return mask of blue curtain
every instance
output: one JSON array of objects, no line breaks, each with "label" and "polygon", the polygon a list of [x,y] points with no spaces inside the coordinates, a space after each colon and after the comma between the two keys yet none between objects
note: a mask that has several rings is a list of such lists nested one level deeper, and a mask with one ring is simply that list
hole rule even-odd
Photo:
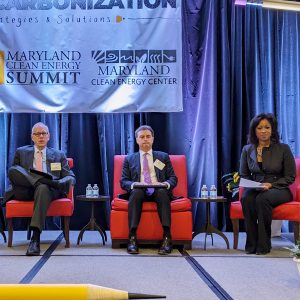
[{"label": "blue curtain", "polygon": [[[299,14],[295,13],[263,9],[259,7],[235,7],[230,0],[184,0],[183,5],[183,77],[184,111],[180,113],[94,114],[0,114],[1,139],[0,148],[0,194],[2,195],[7,187],[7,169],[11,165],[16,148],[31,143],[30,132],[33,124],[41,120],[48,124],[51,134],[50,146],[64,150],[69,157],[73,157],[75,164],[74,169],[77,179],[75,194],[84,194],[87,183],[98,183],[101,194],[112,195],[113,165],[113,155],[118,154],[127,154],[137,150],[134,137],[134,129],[143,123],[153,127],[155,131],[154,148],[173,154],[185,154],[187,158],[189,195],[198,197],[202,184],[216,184],[221,191],[220,178],[223,174],[238,169],[241,148],[246,142],[249,123],[254,115],[261,112],[274,112],[279,120],[280,134],[282,141],[290,145],[296,157],[300,154],[299,132],[297,118],[300,109],[299,94],[299,28],[300,20]],[[80,229],[89,220],[90,208],[84,203],[76,202],[74,215],[71,221],[71,229]],[[109,203],[97,206],[97,220],[104,228],[109,228]],[[212,221],[221,228],[225,230],[226,220],[223,205],[212,208]],[[205,211],[203,205],[193,206],[194,226],[196,230],[204,223]],[[50,221],[48,228],[53,228]]]}]

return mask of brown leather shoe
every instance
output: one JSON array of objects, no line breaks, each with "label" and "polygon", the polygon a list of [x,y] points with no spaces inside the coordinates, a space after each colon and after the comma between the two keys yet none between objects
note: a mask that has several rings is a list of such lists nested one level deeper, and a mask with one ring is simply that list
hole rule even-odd
[{"label": "brown leather shoe", "polygon": [[159,250],[158,253],[158,254],[162,255],[166,255],[171,253],[172,251],[172,242],[171,237],[166,236],[164,237]]},{"label": "brown leather shoe", "polygon": [[127,252],[130,254],[139,254],[139,250],[137,245],[136,236],[131,236],[129,240],[127,248]]}]

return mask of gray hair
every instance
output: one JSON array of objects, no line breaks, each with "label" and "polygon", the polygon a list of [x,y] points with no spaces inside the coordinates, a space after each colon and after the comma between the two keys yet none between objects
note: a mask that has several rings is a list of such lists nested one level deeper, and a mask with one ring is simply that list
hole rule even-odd
[{"label": "gray hair", "polygon": [[41,122],[37,122],[39,123],[34,124],[32,128],[32,134],[33,134],[35,129],[40,127],[45,129],[47,132],[48,133],[49,133],[49,129],[48,126]]}]

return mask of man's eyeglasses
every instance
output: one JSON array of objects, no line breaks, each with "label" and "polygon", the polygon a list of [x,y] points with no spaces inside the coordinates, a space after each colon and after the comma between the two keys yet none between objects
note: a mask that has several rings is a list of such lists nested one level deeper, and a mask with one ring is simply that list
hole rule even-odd
[{"label": "man's eyeglasses", "polygon": [[47,134],[48,136],[48,132],[37,132],[32,134],[37,137],[41,136],[45,137]]}]

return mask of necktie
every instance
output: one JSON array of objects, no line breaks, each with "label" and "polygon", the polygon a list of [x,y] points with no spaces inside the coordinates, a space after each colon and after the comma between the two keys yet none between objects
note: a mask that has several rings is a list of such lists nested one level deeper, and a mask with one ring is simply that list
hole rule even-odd
[{"label": "necktie", "polygon": [[[143,171],[144,181],[145,183],[150,184],[152,183],[151,179],[149,166],[147,156],[148,153],[146,153],[144,154],[143,163]],[[154,188],[147,188],[146,190],[146,194],[149,196],[153,194],[154,192]]]},{"label": "necktie", "polygon": [[40,151],[38,151],[36,155],[36,170],[37,170],[42,172],[43,170],[43,165],[42,152]]}]

